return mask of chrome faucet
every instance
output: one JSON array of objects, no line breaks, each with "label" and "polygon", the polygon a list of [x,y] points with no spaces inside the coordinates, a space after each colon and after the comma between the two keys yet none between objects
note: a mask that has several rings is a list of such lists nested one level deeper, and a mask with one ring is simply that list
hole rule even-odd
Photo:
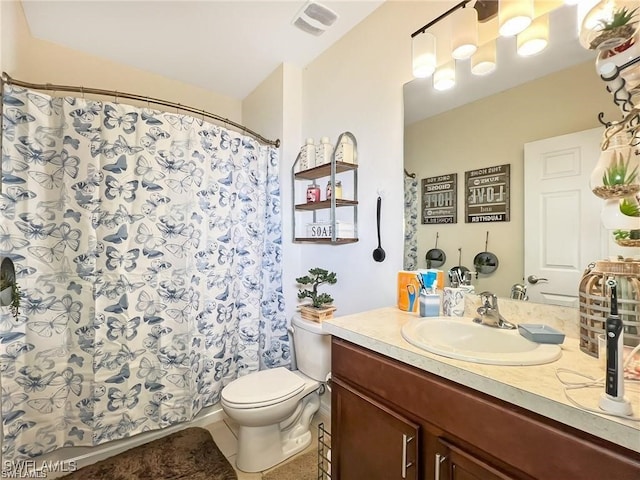
[{"label": "chrome faucet", "polygon": [[505,329],[513,329],[517,328],[516,325],[506,320],[499,312],[497,296],[491,292],[485,291],[480,294],[481,300],[483,301],[483,305],[476,310],[480,317],[474,318],[474,322],[493,327]]}]

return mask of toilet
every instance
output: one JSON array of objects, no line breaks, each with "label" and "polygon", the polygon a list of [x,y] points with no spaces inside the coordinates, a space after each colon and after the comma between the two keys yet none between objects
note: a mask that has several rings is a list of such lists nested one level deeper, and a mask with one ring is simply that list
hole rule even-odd
[{"label": "toilet", "polygon": [[224,387],[221,393],[221,405],[227,416],[238,424],[238,450],[236,464],[238,469],[247,472],[258,472],[268,469],[306,448],[311,442],[310,422],[320,406],[320,395],[324,390],[323,384],[330,371],[330,337],[322,328],[322,324],[306,320],[296,315],[292,320],[293,344],[298,370],[292,371],[282,367],[259,371],[240,377]]}]

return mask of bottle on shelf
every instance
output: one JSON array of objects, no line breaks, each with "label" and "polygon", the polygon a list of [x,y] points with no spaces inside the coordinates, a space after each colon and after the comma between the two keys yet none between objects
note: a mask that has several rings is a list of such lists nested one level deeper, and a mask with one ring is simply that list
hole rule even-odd
[{"label": "bottle on shelf", "polygon": [[332,158],[333,150],[333,146],[331,145],[328,137],[321,137],[320,144],[316,145],[315,154],[315,166],[318,166],[330,163]]},{"label": "bottle on shelf", "polygon": [[299,171],[302,171],[316,167],[315,155],[316,157],[316,151],[314,143],[313,138],[307,138],[305,145],[301,148],[300,153],[299,167]]},{"label": "bottle on shelf", "polygon": [[336,161],[353,164],[357,163],[354,153],[354,146],[351,140],[347,135],[343,135],[338,146],[336,148]]},{"label": "bottle on shelf", "polygon": [[314,182],[307,187],[307,191],[306,196],[307,203],[312,203],[321,201],[320,194],[320,189]]},{"label": "bottle on shelf", "polygon": [[330,200],[334,194],[336,199],[341,199],[342,197],[342,182],[338,180],[336,183],[335,188],[332,186],[331,181],[327,181],[326,194],[326,200]]}]

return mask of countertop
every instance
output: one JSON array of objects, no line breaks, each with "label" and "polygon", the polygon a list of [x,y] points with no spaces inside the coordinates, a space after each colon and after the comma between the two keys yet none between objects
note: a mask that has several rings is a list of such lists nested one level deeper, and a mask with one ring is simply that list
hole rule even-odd
[{"label": "countertop", "polygon": [[[578,339],[567,336],[562,346],[562,357],[556,361],[548,364],[531,366],[500,366],[477,364],[432,354],[411,345],[401,336],[401,327],[417,314],[401,311],[394,306],[330,319],[323,322],[324,330],[333,335],[407,364],[500,399],[640,453],[640,422],[587,411],[572,404],[565,395],[564,387],[556,375],[557,369],[565,368],[598,378],[604,375],[598,360],[580,351]],[[586,388],[567,392],[576,400],[598,411],[598,400],[604,388]],[[640,417],[640,382],[625,382],[625,398],[630,399],[635,417]],[[583,381],[580,377],[562,375],[568,380]]]}]

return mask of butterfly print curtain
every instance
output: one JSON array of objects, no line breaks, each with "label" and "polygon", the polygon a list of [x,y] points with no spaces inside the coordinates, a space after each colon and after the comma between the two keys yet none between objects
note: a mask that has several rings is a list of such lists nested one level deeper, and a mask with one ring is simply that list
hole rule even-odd
[{"label": "butterfly print curtain", "polygon": [[20,313],[15,319],[8,307],[0,307],[0,370],[3,459],[28,459],[63,446],[93,445],[190,420],[201,408],[219,402],[221,387],[238,376],[259,369],[290,364],[281,279],[281,222],[277,151],[239,134],[189,116],[79,98],[57,98],[5,84],[3,94],[2,167],[0,255],[14,259],[22,296]]},{"label": "butterfly print curtain", "polygon": [[417,270],[418,266],[417,251],[417,234],[418,212],[418,181],[414,178],[405,176],[404,181],[404,259],[403,268],[406,270]]}]

